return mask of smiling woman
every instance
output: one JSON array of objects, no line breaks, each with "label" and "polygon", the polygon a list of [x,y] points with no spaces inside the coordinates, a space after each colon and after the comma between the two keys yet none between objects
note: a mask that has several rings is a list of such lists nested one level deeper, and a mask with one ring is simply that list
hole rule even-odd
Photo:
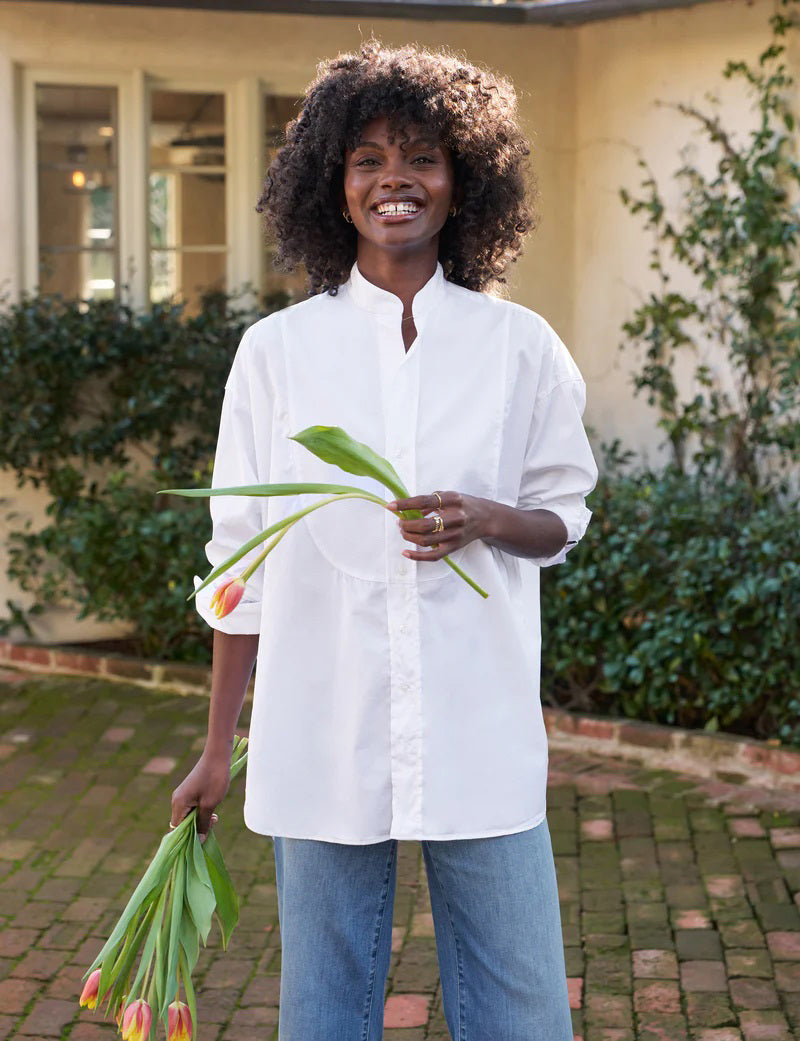
[{"label": "smiling woman", "polygon": [[[414,48],[384,49],[372,41],[360,55],[343,55],[323,64],[269,169],[260,203],[285,265],[305,264],[312,298],[262,320],[246,332],[227,383],[214,475],[216,489],[271,483],[325,484],[339,479],[329,459],[302,450],[297,430],[340,426],[384,456],[402,482],[382,512],[356,495],[329,511],[308,509],[265,571],[243,556],[247,589],[232,613],[213,610],[236,575],[228,573],[230,553],[301,508],[298,502],[225,495],[212,497],[213,534],[206,551],[224,586],[198,589],[197,608],[216,630],[208,740],[201,759],[173,796],[173,824],[195,805],[201,829],[224,791],[232,735],[254,659],[258,653],[245,808],[247,826],[274,839],[282,950],[279,1041],[376,1041],[383,1036],[383,999],[391,951],[391,924],[399,839],[422,841],[437,942],[444,1010],[452,1037],[510,1041],[572,1040],[554,865],[545,816],[547,749],[539,695],[539,567],[559,563],[587,528],[585,499],[597,472],[581,421],[585,386],[563,343],[543,318],[494,294],[532,222],[525,194],[528,147],[516,123],[514,91],[507,81],[452,56]],[[484,600],[448,568],[446,558],[462,565],[489,596]],[[383,494],[362,468],[353,477],[364,493]]]}]

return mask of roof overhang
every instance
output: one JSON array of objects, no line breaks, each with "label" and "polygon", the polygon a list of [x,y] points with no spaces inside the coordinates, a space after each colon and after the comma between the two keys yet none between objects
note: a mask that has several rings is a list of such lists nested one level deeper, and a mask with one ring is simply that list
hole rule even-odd
[{"label": "roof overhang", "polygon": [[404,19],[477,21],[501,23],[561,25],[575,24],[664,9],[693,6],[712,0],[73,0],[73,2],[138,7],[160,7],[247,12],[366,17],[387,17]]}]

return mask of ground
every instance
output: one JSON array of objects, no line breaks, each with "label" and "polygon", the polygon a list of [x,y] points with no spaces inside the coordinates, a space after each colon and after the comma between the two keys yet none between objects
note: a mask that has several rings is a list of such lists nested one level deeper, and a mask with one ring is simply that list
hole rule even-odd
[{"label": "ground", "polygon": [[[789,1041],[800,1026],[800,797],[710,782],[599,757],[552,755],[549,820],[556,854],[575,1035],[589,1041]],[[116,1028],[76,1005],[83,973],[107,936],[166,827],[171,789],[191,766],[202,743],[207,702],[201,697],[153,693],[124,685],[80,679],[32,679],[3,672],[0,681],[0,1038],[99,1041],[116,1036]],[[280,947],[270,840],[247,833],[241,819],[241,782],[237,782],[221,811],[218,836],[242,900],[241,918],[227,954],[221,951],[217,937],[198,963],[199,1037],[204,1041],[270,1041],[277,1036]],[[386,1010],[386,1041],[446,1041],[428,897],[418,844],[402,842],[393,935],[393,954]]]}]

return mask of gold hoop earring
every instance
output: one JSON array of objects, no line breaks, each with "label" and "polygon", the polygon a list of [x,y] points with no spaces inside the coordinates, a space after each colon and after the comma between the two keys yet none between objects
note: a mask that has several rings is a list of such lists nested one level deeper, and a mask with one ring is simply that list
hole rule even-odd
[{"label": "gold hoop earring", "polygon": [[449,217],[453,217],[457,216],[458,212],[459,212],[455,205],[451,205],[449,212]]},{"label": "gold hoop earring", "polygon": [[353,222],[352,218],[348,210],[344,209],[346,210],[342,210],[342,215],[345,221],[352,224]]}]

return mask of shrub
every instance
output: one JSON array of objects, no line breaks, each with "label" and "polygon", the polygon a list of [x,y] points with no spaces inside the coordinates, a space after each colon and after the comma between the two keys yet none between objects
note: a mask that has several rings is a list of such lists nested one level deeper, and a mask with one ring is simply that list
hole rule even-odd
[{"label": "shrub", "polygon": [[[771,18],[772,40],[754,65],[731,60],[723,71],[723,78],[743,83],[752,101],[753,125],[745,135],[724,125],[718,106],[703,110],[686,103],[674,105],[699,131],[715,164],[708,175],[687,149],[675,177],[681,192],[681,203],[670,212],[654,175],[643,159],[639,165],[647,172],[639,198],[623,189],[622,200],[631,213],[641,216],[654,239],[649,262],[660,283],[623,326],[629,342],[643,347],[643,363],[633,382],[660,411],[659,425],[666,432],[675,467],[743,481],[755,488],[790,486],[800,463],[800,408],[797,389],[800,378],[800,275],[797,264],[800,247],[800,163],[797,159],[799,123],[790,103],[793,80],[786,63],[786,37],[799,26],[798,0],[779,0]],[[694,355],[693,387],[688,399],[682,396],[675,377],[676,360],[689,352]],[[672,286],[676,272],[691,289],[682,293]]]},{"label": "shrub", "polygon": [[796,508],[767,493],[755,498],[747,485],[684,475],[675,470],[627,474],[619,465],[611,465],[589,502],[595,514],[583,541],[570,553],[567,564],[543,572],[543,697],[564,707],[688,727],[717,728],[800,744],[800,642],[797,638],[800,609],[800,531]]},{"label": "shrub", "polygon": [[[181,659],[207,659],[210,645],[208,629],[185,600],[193,574],[205,572],[204,527],[196,505],[155,496],[157,488],[208,483],[225,380],[242,331],[257,316],[240,308],[226,295],[208,294],[199,313],[188,317],[181,306],[156,306],[142,314],[116,302],[71,302],[41,296],[26,298],[0,316],[0,466],[15,471],[18,485],[45,488],[49,496],[44,527],[20,526],[11,534],[9,576],[35,596],[34,613],[55,602],[77,607],[80,616],[127,623],[135,630],[135,645],[143,655]],[[11,602],[9,627],[25,623],[25,615]],[[267,302],[273,310],[287,302],[281,296]]]}]

